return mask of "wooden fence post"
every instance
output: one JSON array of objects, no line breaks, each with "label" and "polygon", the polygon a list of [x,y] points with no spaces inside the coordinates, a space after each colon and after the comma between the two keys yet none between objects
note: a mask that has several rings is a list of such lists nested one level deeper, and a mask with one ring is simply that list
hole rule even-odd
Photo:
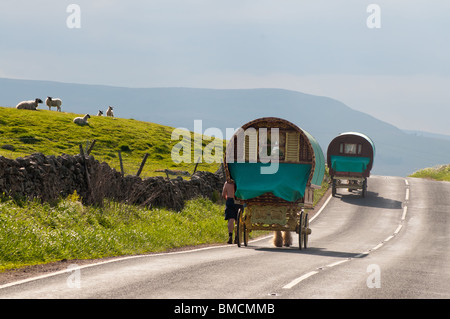
[{"label": "wooden fence post", "polygon": [[144,156],[143,160],[142,161],[139,169],[136,175],[137,176],[139,176],[141,173],[147,159],[149,155],[147,152]]},{"label": "wooden fence post", "polygon": [[120,149],[118,152],[120,164],[121,172],[123,178],[124,176],[124,172],[122,158]]},{"label": "wooden fence post", "polygon": [[96,140],[94,139],[91,144],[89,148],[87,150],[87,154],[88,156],[91,152],[96,142]]},{"label": "wooden fence post", "polygon": [[197,161],[193,172],[191,176],[193,176],[195,173],[197,169],[197,167],[200,161],[201,157],[202,156],[200,156]]}]

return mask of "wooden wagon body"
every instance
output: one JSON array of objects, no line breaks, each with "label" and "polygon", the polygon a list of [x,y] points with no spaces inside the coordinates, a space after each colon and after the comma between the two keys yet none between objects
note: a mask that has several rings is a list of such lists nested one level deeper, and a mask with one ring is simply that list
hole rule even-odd
[{"label": "wooden wagon body", "polygon": [[299,236],[299,247],[307,246],[308,237],[310,233],[308,215],[302,208],[313,208],[314,188],[320,188],[324,176],[325,164],[323,152],[316,140],[308,133],[287,120],[273,117],[267,117],[254,120],[243,125],[233,136],[228,143],[226,152],[224,156],[224,167],[227,178],[235,181],[236,187],[235,197],[246,208],[239,210],[237,223],[238,245],[247,245],[249,232],[253,230],[295,231]]},{"label": "wooden wagon body", "polygon": [[332,193],[335,197],[337,188],[346,188],[350,190],[355,190],[360,189],[364,198],[366,196],[367,188],[367,179],[370,175],[374,160],[375,152],[375,146],[373,142],[367,135],[356,132],[347,132],[341,134],[333,139],[330,143],[327,150],[327,165],[329,169],[329,173],[332,180]]}]

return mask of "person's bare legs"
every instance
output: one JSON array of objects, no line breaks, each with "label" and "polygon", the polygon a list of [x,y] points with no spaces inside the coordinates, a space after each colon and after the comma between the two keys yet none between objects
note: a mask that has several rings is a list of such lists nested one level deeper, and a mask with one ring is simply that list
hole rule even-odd
[{"label": "person's bare legs", "polygon": [[228,243],[231,244],[232,244],[232,236],[234,228],[235,219],[232,218],[228,220],[228,226],[229,238]]}]

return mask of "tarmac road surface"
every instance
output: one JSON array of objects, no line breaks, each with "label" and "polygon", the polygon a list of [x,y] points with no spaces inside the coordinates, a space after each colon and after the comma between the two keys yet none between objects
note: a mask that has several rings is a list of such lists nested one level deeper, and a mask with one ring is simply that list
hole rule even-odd
[{"label": "tarmac road surface", "polygon": [[397,177],[372,176],[368,182],[368,195],[363,199],[358,191],[348,192],[340,188],[336,197],[331,197],[321,212],[313,217],[309,225],[312,230],[307,249],[299,250],[295,233],[293,247],[274,248],[271,243],[271,236],[250,242],[248,247],[239,248],[235,245],[225,245],[172,253],[133,257],[80,267],[73,265],[67,271],[48,276],[0,286],[0,298],[187,298],[191,299],[228,298],[286,298],[450,298],[450,183]]}]

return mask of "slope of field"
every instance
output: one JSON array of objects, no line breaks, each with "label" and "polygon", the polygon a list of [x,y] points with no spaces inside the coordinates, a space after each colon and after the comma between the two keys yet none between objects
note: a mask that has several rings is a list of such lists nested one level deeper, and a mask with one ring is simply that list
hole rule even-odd
[{"label": "slope of field", "polygon": [[[12,108],[0,107],[0,155],[10,158],[24,157],[35,152],[40,152],[46,155],[78,154],[80,143],[84,148],[94,140],[96,141],[91,154],[98,160],[107,162],[113,168],[120,170],[119,150],[122,156],[125,174],[136,174],[145,154],[149,155],[141,175],[143,177],[165,174],[154,172],[158,169],[184,170],[192,174],[195,164],[191,155],[192,163],[174,163],[171,157],[172,147],[180,141],[171,139],[173,128],[157,124],[128,119],[92,116],[88,121],[90,125],[80,126],[73,123],[73,118],[83,115],[78,114],[43,110],[29,111]],[[216,163],[211,164],[200,163],[197,169],[214,172],[220,166]],[[203,147],[211,142],[204,140]],[[190,151],[193,155],[194,149],[193,145]]]}]

